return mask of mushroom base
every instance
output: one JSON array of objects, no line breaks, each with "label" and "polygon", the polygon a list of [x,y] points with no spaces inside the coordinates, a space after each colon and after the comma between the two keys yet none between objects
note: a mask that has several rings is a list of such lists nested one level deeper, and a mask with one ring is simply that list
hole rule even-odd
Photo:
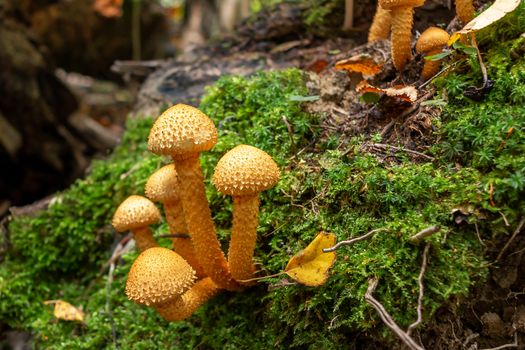
[{"label": "mushroom base", "polygon": [[162,317],[168,321],[178,321],[183,320],[189,317],[203,304],[219,292],[219,287],[209,278],[205,278],[195,283],[193,287],[186,292],[180,297],[168,303],[154,306],[155,308]]}]

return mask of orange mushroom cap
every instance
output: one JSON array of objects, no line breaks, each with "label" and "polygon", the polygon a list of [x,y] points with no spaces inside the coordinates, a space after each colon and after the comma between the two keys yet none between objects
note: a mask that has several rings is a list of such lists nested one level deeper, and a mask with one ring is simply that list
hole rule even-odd
[{"label": "orange mushroom cap", "polygon": [[225,194],[235,196],[252,195],[270,188],[274,186],[279,179],[279,169],[273,159],[265,152],[255,147],[247,145],[239,145],[228,152],[219,160],[212,178],[212,182],[219,191]]},{"label": "orange mushroom cap", "polygon": [[160,247],[155,247],[146,250],[140,254],[134,262],[129,272],[126,284],[126,294],[129,299],[139,304],[152,305],[159,305],[174,300],[179,297],[193,285],[195,280],[195,272],[185,260],[172,250]]},{"label": "orange mushroom cap", "polygon": [[209,150],[216,144],[218,135],[215,127],[211,119],[202,112],[196,108],[185,104],[177,104],[166,110],[155,122],[150,131],[148,138],[148,149],[154,153],[183,158],[189,154],[194,154]]},{"label": "orange mushroom cap", "polygon": [[416,50],[418,53],[422,53],[430,51],[436,49],[440,48],[446,45],[450,37],[448,33],[444,30],[440,28],[434,27],[430,27],[424,31],[418,39],[416,45]]},{"label": "orange mushroom cap", "polygon": [[159,211],[155,204],[148,199],[144,197],[136,195],[132,195],[122,202],[116,210],[112,220],[112,225],[117,231],[121,232],[147,226],[158,222],[162,219]]}]

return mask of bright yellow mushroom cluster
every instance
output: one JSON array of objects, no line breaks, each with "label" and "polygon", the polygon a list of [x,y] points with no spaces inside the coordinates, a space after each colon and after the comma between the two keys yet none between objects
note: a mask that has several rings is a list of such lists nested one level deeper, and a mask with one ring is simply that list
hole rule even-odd
[{"label": "bright yellow mushroom cluster", "polygon": [[[221,249],[205,192],[204,179],[199,160],[200,153],[211,149],[217,141],[217,131],[212,121],[199,109],[183,104],[177,104],[164,112],[155,122],[148,137],[148,147],[153,153],[171,157],[173,163],[165,166],[150,176],[145,187],[145,193],[148,198],[134,195],[126,199],[116,210],[112,224],[117,231],[132,231],[138,248],[142,252],[132,266],[127,279],[126,292],[129,299],[137,303],[153,307],[168,321],[185,319],[220,290],[241,291],[248,283],[244,281],[252,278],[255,271],[253,260],[258,222],[259,202],[259,193],[274,186],[279,179],[279,170],[275,162],[266,152],[248,145],[240,145],[227,152],[218,162],[212,181],[219,191],[233,197],[233,217],[231,241],[227,259]],[[173,250],[158,247],[148,226],[161,220],[160,212],[152,201],[162,203],[166,219],[171,233],[175,234],[173,241]]]}]

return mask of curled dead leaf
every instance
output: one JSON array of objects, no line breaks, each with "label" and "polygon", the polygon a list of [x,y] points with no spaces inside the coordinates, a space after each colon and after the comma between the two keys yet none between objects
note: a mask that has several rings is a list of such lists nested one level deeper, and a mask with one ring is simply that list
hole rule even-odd
[{"label": "curled dead leaf", "polygon": [[391,88],[380,88],[370,85],[366,80],[362,80],[356,87],[356,91],[360,93],[364,93],[368,92],[381,94],[385,94],[390,97],[398,98],[404,101],[412,103],[416,101],[418,96],[418,92],[414,86],[410,86],[398,85]]},{"label": "curled dead leaf", "polygon": [[382,64],[377,64],[372,58],[360,55],[356,56],[336,62],[335,69],[340,70],[345,70],[349,72],[354,72],[361,73],[367,76],[373,76],[380,72],[382,68]]},{"label": "curled dead leaf", "polygon": [[325,283],[328,277],[328,272],[337,257],[335,252],[324,253],[322,249],[332,247],[336,242],[336,237],[332,233],[320,232],[310,244],[303,250],[299,252],[291,258],[286,267],[284,272],[293,279],[299,283],[309,286],[319,286]]}]

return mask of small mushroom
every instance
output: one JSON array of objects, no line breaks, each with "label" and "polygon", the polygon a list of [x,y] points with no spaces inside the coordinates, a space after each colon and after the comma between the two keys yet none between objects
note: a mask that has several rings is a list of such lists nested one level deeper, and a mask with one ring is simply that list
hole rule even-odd
[{"label": "small mushroom", "polygon": [[121,203],[113,215],[112,224],[116,231],[120,232],[124,232],[129,230],[133,233],[134,239],[139,250],[143,251],[149,248],[158,246],[157,242],[154,239],[149,225],[157,223],[161,220],[160,212],[153,202],[144,197],[136,195],[132,195]]},{"label": "small mushroom", "polygon": [[414,8],[424,5],[424,0],[379,0],[379,3],[382,8],[386,10],[391,10],[391,49],[393,62],[396,69],[400,71],[404,68],[411,55],[411,45],[413,17]]},{"label": "small mushroom", "polygon": [[177,172],[180,185],[180,196],[188,229],[199,261],[205,272],[219,287],[234,291],[242,288],[231,276],[226,259],[219,243],[204,188],[204,177],[200,166],[199,153],[211,149],[217,141],[217,131],[211,120],[202,112],[194,107],[182,104],[178,104],[168,109],[156,120],[148,136],[148,148],[155,154],[171,156]]},{"label": "small mushroom", "polygon": [[231,239],[228,254],[228,260],[232,276],[238,281],[249,279],[253,276],[255,269],[253,262],[253,255],[257,236],[256,231],[258,224],[259,202],[259,193],[274,186],[279,178],[279,169],[271,157],[265,152],[257,148],[246,145],[239,145],[228,152],[218,161],[212,180],[213,184],[221,193],[233,196],[233,219]]},{"label": "small mushroom", "polygon": [[368,41],[370,43],[375,41],[384,39],[388,39],[390,34],[391,24],[391,11],[382,8],[378,3],[376,10],[376,12],[374,16],[373,21],[369,30]]},{"label": "small mushroom", "polygon": [[[445,30],[435,27],[430,27],[423,32],[417,41],[416,46],[416,51],[419,53],[424,53],[426,57],[438,54],[442,52],[443,48],[448,42],[450,36]],[[425,60],[422,72],[422,79],[427,80],[436,74],[439,70],[441,64],[441,60]]]},{"label": "small mushroom", "polygon": [[219,289],[209,278],[205,278],[194,284],[195,272],[185,260],[172,250],[160,247],[147,249],[139,255],[131,267],[126,284],[126,294],[128,298],[136,303],[154,307],[160,315],[169,321],[180,320],[187,318],[199,307],[217,293]]},{"label": "small mushroom", "polygon": [[[153,201],[162,202],[166,218],[171,234],[183,234],[188,233],[182,206],[179,195],[180,190],[176,171],[173,164],[169,164],[159,169],[150,176],[145,186],[145,193],[147,197]],[[198,278],[204,277],[205,273],[196,256],[192,241],[188,238],[178,237],[172,237],[173,249],[195,269]]]}]

